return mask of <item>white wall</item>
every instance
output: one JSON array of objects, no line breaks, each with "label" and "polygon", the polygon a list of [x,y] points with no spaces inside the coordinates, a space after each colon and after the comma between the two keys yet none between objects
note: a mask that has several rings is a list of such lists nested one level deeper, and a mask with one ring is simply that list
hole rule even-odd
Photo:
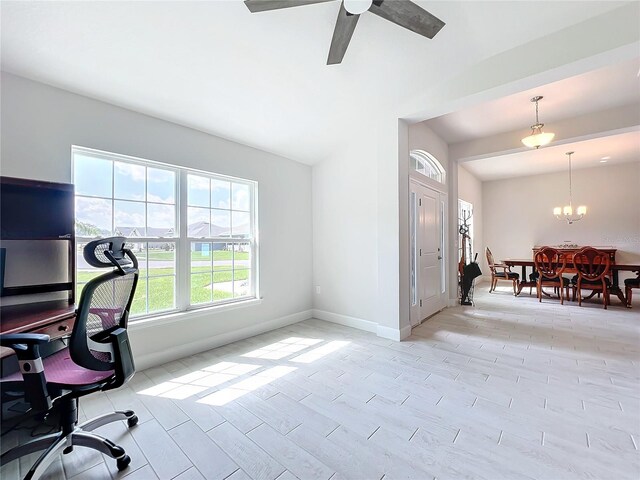
[{"label": "white wall", "polygon": [[377,323],[375,319],[377,283],[377,203],[375,193],[377,189],[377,174],[375,150],[372,146],[368,149],[364,148],[347,149],[318,164],[313,167],[313,249],[314,253],[313,272],[313,285],[321,291],[314,290],[315,317],[346,323],[347,319],[338,319],[331,314],[350,318],[353,326],[375,331]]},{"label": "white wall", "polygon": [[408,311],[400,302],[400,245],[401,239],[399,214],[400,208],[398,193],[400,188],[399,166],[399,149],[405,150],[408,164],[407,142],[398,143],[399,135],[407,137],[406,125],[391,117],[385,122],[362,123],[353,133],[353,143],[313,167],[314,286],[319,286],[321,293],[314,296],[314,317],[375,332],[380,336],[398,340],[410,334]]},{"label": "white wall", "polygon": [[553,245],[568,242],[580,245],[613,246],[617,248],[616,261],[620,263],[640,263],[640,188],[640,163],[628,163],[573,171],[573,200],[575,206],[585,204],[588,208],[588,213],[582,220],[571,225],[556,219],[552,212],[554,206],[562,206],[568,203],[568,176],[567,172],[483,182],[483,207],[484,241],[491,249],[496,259],[510,258],[531,258],[533,245]]},{"label": "white wall", "polygon": [[312,243],[311,200],[311,167],[217,137],[15,76],[3,73],[1,89],[1,175],[64,182],[71,182],[71,145],[78,145],[259,181],[260,274],[261,304],[249,307],[208,313],[204,315],[143,329],[132,328],[131,339],[139,366],[147,366],[201,350],[286,323],[311,317]]},{"label": "white wall", "polygon": [[473,254],[478,253],[478,262],[481,267],[483,275],[490,275],[487,265],[484,250],[485,249],[483,235],[483,213],[482,190],[482,182],[476,177],[462,166],[458,163],[458,198],[473,204]]}]

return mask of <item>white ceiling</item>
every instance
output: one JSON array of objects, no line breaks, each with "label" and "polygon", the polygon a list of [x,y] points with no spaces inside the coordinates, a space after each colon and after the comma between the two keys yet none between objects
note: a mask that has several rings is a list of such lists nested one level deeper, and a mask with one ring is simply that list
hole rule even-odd
[{"label": "white ceiling", "polygon": [[[252,15],[240,0],[199,2],[1,2],[2,70],[23,76],[205,131],[311,164],[321,160],[350,139],[351,132],[372,116],[398,116],[394,109],[478,61],[618,7],[623,2],[542,2],[536,1],[500,2],[420,1],[416,2],[446,22],[445,28],[431,41],[371,14],[362,15],[342,65],[326,66],[325,62],[338,9],[336,1]],[[550,99],[541,105],[543,122],[551,116],[559,96],[549,94]],[[517,107],[526,113],[522,118],[523,126],[530,125],[532,112],[526,97]]]},{"label": "white ceiling", "polygon": [[539,117],[546,131],[553,131],[553,122],[627,104],[640,103],[640,57],[633,60],[621,63],[508,96],[435,118],[424,122],[449,144],[467,141],[521,129],[524,137],[530,132],[530,125],[535,124],[535,105],[529,100],[538,94],[545,97],[539,102]]},{"label": "white ceiling", "polygon": [[[466,162],[461,165],[480,180],[485,181],[563,171],[568,170],[568,160],[565,153],[571,151],[575,152],[572,156],[572,169],[578,169],[610,166],[625,163],[640,161],[640,130],[626,133],[555,146],[550,146],[536,150],[534,149],[523,152]],[[610,157],[606,163],[600,163],[603,157]]]}]

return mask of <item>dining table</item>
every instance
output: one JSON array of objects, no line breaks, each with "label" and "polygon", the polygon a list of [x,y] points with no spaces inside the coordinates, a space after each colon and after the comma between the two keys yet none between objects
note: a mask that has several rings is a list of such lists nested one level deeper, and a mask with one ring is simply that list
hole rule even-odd
[{"label": "dining table", "polygon": [[[634,272],[640,279],[640,264],[613,264],[609,266],[612,273],[610,293],[617,296],[623,304],[629,307],[623,291],[619,285],[619,272],[624,271]],[[531,267],[533,273],[535,268],[534,259],[513,259],[509,258],[500,262],[510,267],[521,267],[521,279],[518,284],[516,296],[520,294],[523,288],[529,287],[531,288],[536,287],[536,282],[530,280],[527,274],[527,268]],[[567,269],[574,269],[573,264],[567,262]]]}]

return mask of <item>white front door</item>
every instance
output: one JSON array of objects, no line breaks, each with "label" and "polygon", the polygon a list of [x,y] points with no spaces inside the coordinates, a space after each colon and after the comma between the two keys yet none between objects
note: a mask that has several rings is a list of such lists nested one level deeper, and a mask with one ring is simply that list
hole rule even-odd
[{"label": "white front door", "polygon": [[417,325],[423,320],[444,308],[444,283],[443,273],[444,269],[443,240],[443,200],[438,192],[415,182],[411,182],[410,192],[411,258],[412,291],[411,308],[411,325]]}]

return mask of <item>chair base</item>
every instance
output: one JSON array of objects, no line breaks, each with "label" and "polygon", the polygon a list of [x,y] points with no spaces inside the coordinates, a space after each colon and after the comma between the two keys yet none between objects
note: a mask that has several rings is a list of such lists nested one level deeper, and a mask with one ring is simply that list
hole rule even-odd
[{"label": "chair base", "polygon": [[68,454],[72,452],[74,446],[80,446],[90,448],[105,454],[116,460],[119,471],[127,468],[131,460],[123,448],[110,440],[94,433],[93,430],[101,426],[120,420],[126,420],[130,428],[138,423],[138,418],[133,411],[118,411],[102,415],[71,428],[62,427],[60,432],[43,436],[9,450],[0,457],[0,466],[4,465],[23,456],[43,450],[44,451],[25,476],[24,480],[39,479],[60,453]]}]

